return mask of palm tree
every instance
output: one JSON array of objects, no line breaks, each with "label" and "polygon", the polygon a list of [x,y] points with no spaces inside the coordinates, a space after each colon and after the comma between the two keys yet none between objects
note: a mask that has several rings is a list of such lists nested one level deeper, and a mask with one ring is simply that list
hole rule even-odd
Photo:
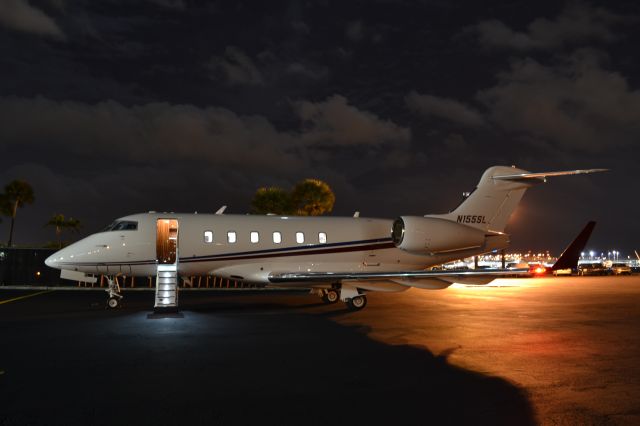
[{"label": "palm tree", "polygon": [[6,215],[11,217],[11,222],[8,243],[8,247],[12,246],[14,226],[18,208],[22,207],[26,204],[32,204],[34,201],[34,192],[30,184],[22,180],[14,180],[5,186],[5,192],[3,197],[8,205],[8,211],[4,212]]},{"label": "palm tree", "polygon": [[257,190],[251,202],[251,212],[254,214],[269,214],[267,213],[282,215],[292,214],[294,211],[292,208],[291,197],[284,189],[277,187],[262,187]]},{"label": "palm tree", "polygon": [[332,211],[335,201],[335,196],[327,183],[317,179],[305,179],[297,184],[294,188],[291,196],[296,213],[303,216],[318,216]]},{"label": "palm tree", "polygon": [[64,229],[67,229],[74,232],[78,231],[81,225],[79,220],[73,218],[65,219],[64,214],[55,214],[44,226],[51,226],[55,227],[55,230],[59,248],[62,248],[61,234]]}]

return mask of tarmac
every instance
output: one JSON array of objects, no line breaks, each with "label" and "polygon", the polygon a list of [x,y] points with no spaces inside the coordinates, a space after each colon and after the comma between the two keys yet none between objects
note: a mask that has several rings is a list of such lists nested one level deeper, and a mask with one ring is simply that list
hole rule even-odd
[{"label": "tarmac", "polygon": [[126,292],[122,309],[105,310],[106,294],[98,291],[0,290],[0,425],[104,425],[127,424],[172,425],[305,425],[378,424],[411,425],[442,424],[495,425],[638,425],[640,416],[640,276],[625,277],[569,277],[495,280],[490,286],[453,286],[444,290],[411,290],[401,293],[370,293],[366,309],[349,313],[343,304],[325,305],[316,297],[301,292],[201,291],[180,293],[182,318],[147,319],[153,304],[153,292]]}]

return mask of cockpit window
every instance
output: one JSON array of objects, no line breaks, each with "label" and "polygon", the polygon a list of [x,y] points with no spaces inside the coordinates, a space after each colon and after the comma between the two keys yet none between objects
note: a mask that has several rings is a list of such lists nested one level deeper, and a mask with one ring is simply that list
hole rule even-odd
[{"label": "cockpit window", "polygon": [[137,230],[138,226],[138,222],[132,221],[116,221],[111,224],[102,230],[102,232],[117,231],[121,231],[125,230],[129,231],[133,231]]}]

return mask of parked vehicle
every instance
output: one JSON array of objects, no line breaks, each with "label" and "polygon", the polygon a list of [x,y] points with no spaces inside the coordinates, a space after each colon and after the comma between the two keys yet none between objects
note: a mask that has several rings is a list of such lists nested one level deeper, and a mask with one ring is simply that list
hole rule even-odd
[{"label": "parked vehicle", "polygon": [[586,263],[578,265],[578,275],[584,276],[591,275],[611,275],[611,270],[604,265],[600,263]]},{"label": "parked vehicle", "polygon": [[574,269],[570,268],[567,268],[563,269],[554,270],[552,275],[559,276],[569,276],[574,274]]},{"label": "parked vehicle", "polygon": [[631,275],[632,271],[631,267],[628,265],[624,263],[613,263],[610,269],[611,269],[611,273],[614,275]]}]

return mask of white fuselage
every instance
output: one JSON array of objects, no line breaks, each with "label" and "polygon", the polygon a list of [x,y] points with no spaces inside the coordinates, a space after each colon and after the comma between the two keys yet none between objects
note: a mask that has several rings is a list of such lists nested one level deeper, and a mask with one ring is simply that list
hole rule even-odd
[{"label": "white fuselage", "polygon": [[392,220],[348,217],[295,217],[237,215],[145,213],[128,216],[117,220],[135,222],[137,230],[111,230],[91,235],[63,249],[46,260],[49,266],[92,274],[139,276],[155,276],[159,257],[156,246],[158,220],[175,219],[178,223],[176,248],[178,269],[180,276],[211,275],[269,285],[269,274],[283,272],[366,272],[419,270],[448,261],[507,247],[508,235],[490,235],[481,247],[444,253],[419,255],[409,253],[395,247],[391,237]]}]

